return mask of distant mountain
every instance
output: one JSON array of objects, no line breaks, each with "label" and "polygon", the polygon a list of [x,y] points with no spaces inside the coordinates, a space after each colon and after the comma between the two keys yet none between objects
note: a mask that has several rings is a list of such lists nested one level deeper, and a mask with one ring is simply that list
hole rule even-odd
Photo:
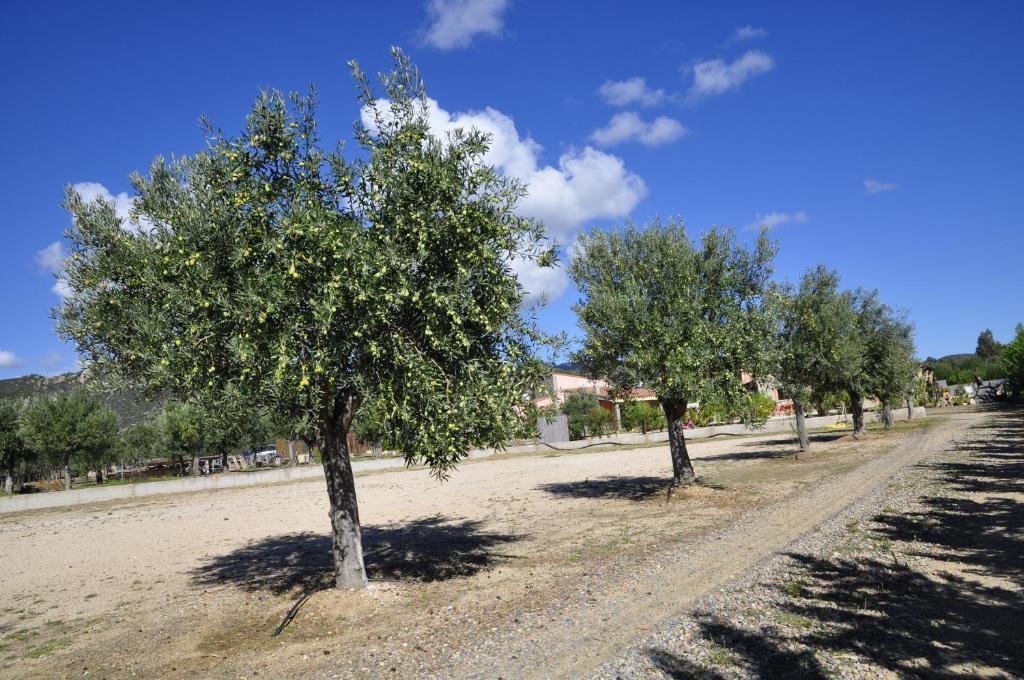
[{"label": "distant mountain", "polygon": [[924,363],[946,362],[959,363],[967,363],[979,360],[976,354],[972,353],[962,353],[960,354],[952,354],[937,358],[931,357],[927,358]]},{"label": "distant mountain", "polygon": [[560,370],[565,371],[572,373],[583,374],[584,372],[582,367],[580,364],[573,362],[562,362],[564,363],[555,364],[555,368]]},{"label": "distant mountain", "polygon": [[[96,386],[95,381],[91,380],[84,371],[79,371],[48,377],[36,374],[32,374],[15,378],[0,380],[0,399],[17,399],[61,393],[83,385]],[[163,402],[146,400],[133,391],[121,389],[117,390],[100,389],[98,394],[102,402],[116,412],[121,426],[126,426],[143,420],[160,410]]]}]

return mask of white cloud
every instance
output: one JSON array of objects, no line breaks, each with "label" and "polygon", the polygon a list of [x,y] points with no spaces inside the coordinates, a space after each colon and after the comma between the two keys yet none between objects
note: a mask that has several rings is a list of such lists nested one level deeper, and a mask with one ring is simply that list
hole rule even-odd
[{"label": "white cloud", "polygon": [[729,64],[719,58],[701,62],[692,67],[694,79],[689,92],[690,99],[721,94],[738,87],[750,77],[769,71],[774,67],[774,61],[769,55],[752,49]]},{"label": "white cloud", "polygon": [[35,256],[35,261],[38,267],[43,271],[50,274],[57,274],[62,270],[64,261],[66,254],[62,241],[56,241],[45,248],[37,252]]},{"label": "white cloud", "polygon": [[645,106],[652,106],[662,102],[667,98],[664,89],[651,90],[647,85],[645,78],[641,77],[634,77],[629,79],[618,81],[607,80],[597,90],[600,97],[607,103],[613,106],[623,106],[634,104]]},{"label": "white cloud", "polygon": [[69,297],[73,292],[70,286],[64,278],[58,278],[51,288],[51,291],[63,299]]},{"label": "white cloud", "polygon": [[[67,255],[62,242],[56,241],[35,254],[35,263],[43,272],[52,275],[58,275],[62,272],[64,261]],[[58,277],[51,288],[53,292],[63,299],[72,293],[70,287],[63,278]]]},{"label": "white cloud", "polygon": [[137,232],[143,230],[148,230],[152,226],[150,222],[144,218],[137,221],[132,219],[130,213],[134,203],[135,199],[124,192],[113,194],[102,184],[94,182],[79,182],[71,186],[81,197],[87,203],[100,198],[113,203],[116,216],[122,221],[122,226],[126,231]]},{"label": "white cloud", "polygon": [[502,32],[504,24],[504,13],[508,6],[508,0],[430,0],[427,5],[427,10],[431,23],[426,32],[425,41],[428,45],[444,50],[468,47],[477,35],[498,35]]},{"label": "white cloud", "polygon": [[[581,225],[590,220],[602,218],[619,218],[628,215],[648,191],[641,177],[626,168],[621,158],[589,146],[579,149],[570,149],[561,154],[556,166],[541,163],[542,146],[530,137],[521,137],[512,118],[490,107],[483,110],[451,113],[441,108],[435,100],[429,98],[427,116],[432,132],[441,138],[455,130],[475,128],[490,135],[490,147],[483,160],[505,174],[522,180],[528,191],[516,210],[519,214],[542,221],[550,237],[562,245],[572,241]],[[552,300],[563,292],[567,284],[564,269],[548,270],[538,273],[523,269],[524,283],[542,284]],[[361,113],[362,123],[372,131],[376,128],[372,110],[364,108]],[[389,102],[380,99],[377,109],[386,114]]]},{"label": "white cloud", "polygon": [[650,122],[646,122],[637,114],[633,112],[623,112],[614,115],[607,125],[594,131],[590,137],[592,141],[602,146],[611,146],[628,141],[635,140],[647,146],[653,147],[672,142],[685,135],[689,131],[681,124],[672,118],[661,116]]},{"label": "white cloud", "polygon": [[16,368],[22,365],[22,361],[12,352],[4,350],[0,350],[0,369]]},{"label": "white cloud", "polygon": [[[542,164],[540,159],[542,148],[533,138],[520,136],[512,118],[490,107],[477,111],[451,113],[441,108],[435,100],[429,98],[427,115],[432,132],[442,138],[453,130],[475,128],[490,135],[490,147],[483,160],[506,174],[517,178],[526,184],[528,193],[517,209],[520,214],[543,221],[550,235],[561,242],[588,219],[622,217],[627,215],[648,192],[642,178],[626,169],[621,158],[588,146],[581,149],[570,149],[561,155],[556,166]],[[363,124],[373,131],[375,125],[371,111],[365,107],[361,113]],[[381,99],[379,109],[386,112],[388,103]]]},{"label": "white cloud", "polygon": [[564,266],[548,267],[539,267],[535,262],[521,259],[512,262],[512,268],[526,292],[525,304],[531,304],[542,299],[553,300],[562,295],[568,286],[568,280]]},{"label": "white cloud", "polygon": [[745,227],[746,229],[755,231],[765,227],[772,229],[779,226],[792,223],[799,224],[808,222],[808,213],[802,209],[792,213],[786,212],[773,212],[765,214],[760,213],[756,214],[753,221]]},{"label": "white cloud", "polygon": [[899,189],[901,185],[894,183],[888,183],[882,182],[872,179],[865,179],[864,184],[865,192],[870,195],[873,195],[884,192]]},{"label": "white cloud", "polygon": [[768,31],[762,28],[749,25],[737,28],[732,37],[732,41],[743,41],[764,38],[768,36]]}]

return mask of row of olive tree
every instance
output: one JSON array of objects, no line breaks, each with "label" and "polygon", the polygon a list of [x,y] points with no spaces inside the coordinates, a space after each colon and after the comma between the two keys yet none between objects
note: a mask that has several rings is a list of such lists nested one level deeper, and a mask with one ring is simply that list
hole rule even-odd
[{"label": "row of olive tree", "polygon": [[[625,394],[640,386],[653,390],[666,414],[675,486],[695,480],[684,437],[688,403],[714,404],[718,411],[729,414],[753,413],[752,396],[744,387],[743,374],[776,383],[793,395],[801,450],[810,446],[804,419],[805,404],[811,393],[818,402],[840,390],[849,396],[856,436],[864,431],[863,400],[869,396],[880,400],[885,427],[892,427],[892,406],[913,394],[917,372],[912,327],[902,315],[880,301],[876,291],[840,291],[836,274],[820,267],[805,274],[797,289],[771,284],[772,262],[776,249],[763,232],[750,249],[739,243],[731,230],[713,229],[703,234],[698,244],[690,240],[682,223],[654,223],[641,228],[629,223],[622,230],[598,230],[580,239],[570,273],[583,299],[574,307],[586,336],[575,359],[593,376],[606,376],[614,392]],[[763,421],[765,412],[750,416]]]},{"label": "row of olive tree", "polygon": [[780,289],[778,343],[774,375],[784,389],[792,395],[801,452],[810,448],[804,417],[808,401],[830,393],[844,392],[849,399],[855,436],[862,434],[865,426],[863,405],[865,396],[879,400],[884,428],[891,429],[893,422],[892,410],[895,405],[911,399],[917,391],[919,364],[916,359],[912,324],[906,319],[906,315],[881,302],[877,291],[841,290],[837,273],[820,266],[805,273],[795,290],[787,286]]}]

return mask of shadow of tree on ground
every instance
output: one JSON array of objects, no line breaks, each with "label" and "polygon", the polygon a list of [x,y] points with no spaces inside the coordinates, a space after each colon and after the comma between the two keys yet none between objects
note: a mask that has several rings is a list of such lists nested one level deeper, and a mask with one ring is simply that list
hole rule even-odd
[{"label": "shadow of tree on ground", "polygon": [[619,499],[635,501],[643,501],[657,494],[665,494],[671,482],[671,478],[658,476],[609,476],[599,478],[576,481],[541,484],[534,488],[563,498],[602,499]]},{"label": "shadow of tree on ground", "polygon": [[[499,546],[519,540],[522,536],[485,531],[482,522],[474,520],[458,520],[436,516],[389,526],[363,526],[364,558],[369,580],[437,581],[472,575],[510,557],[497,551]],[[330,535],[301,532],[271,537],[214,558],[191,572],[193,584],[199,586],[230,584],[250,591],[264,590],[279,594],[296,588],[304,590],[333,585]]]},{"label": "shadow of tree on ground", "polygon": [[[865,657],[874,666],[902,677],[957,678],[985,676],[1024,677],[1024,468],[1024,411],[1001,412],[983,439],[977,437],[955,447],[968,459],[922,465],[941,485],[920,499],[918,511],[879,515],[864,540],[875,547],[851,558],[792,555],[800,596],[783,596],[776,615],[788,625],[740,626],[716,613],[698,613],[699,637],[723,648],[722,668],[735,664],[760,677],[822,678],[834,675],[812,652],[819,649],[831,658]],[[649,649],[648,660],[665,675],[678,678],[726,677],[714,669],[663,649]]]},{"label": "shadow of tree on ground", "polygon": [[[731,461],[765,459],[791,458],[799,453],[797,440],[795,434],[789,438],[761,439],[745,442],[737,443],[737,447],[745,449],[759,449],[751,451],[737,451],[700,457],[699,461]],[[817,433],[809,435],[812,447],[810,451],[799,455],[810,456],[815,453],[813,446],[828,443],[843,438],[847,433]],[[772,450],[765,447],[786,446],[787,444],[792,448],[781,450]]]}]

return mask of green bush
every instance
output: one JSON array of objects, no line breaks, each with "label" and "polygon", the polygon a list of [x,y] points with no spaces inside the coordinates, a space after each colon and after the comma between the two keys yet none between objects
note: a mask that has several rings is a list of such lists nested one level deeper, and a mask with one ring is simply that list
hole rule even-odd
[{"label": "green bush", "polygon": [[561,407],[561,411],[567,418],[570,438],[574,440],[585,438],[588,434],[588,419],[593,417],[590,412],[595,408],[600,408],[597,396],[591,393],[581,392],[575,392],[567,395]]},{"label": "green bush", "polygon": [[1017,400],[1024,398],[1024,324],[1017,324],[1015,338],[1002,348],[1000,367],[1004,377],[1009,381],[1009,388]]},{"label": "green bush", "polygon": [[623,429],[631,431],[638,430],[646,434],[650,430],[660,430],[666,428],[666,420],[663,410],[655,404],[647,401],[631,402],[625,404],[622,409],[622,423]]},{"label": "green bush", "polygon": [[690,411],[690,415],[692,419],[697,427],[703,427],[714,424],[728,422],[731,418],[731,414],[725,404],[717,400],[712,399],[701,402],[697,408]]},{"label": "green bush", "polygon": [[614,416],[607,410],[599,406],[594,406],[588,412],[585,420],[586,424],[587,436],[603,436],[614,430]]},{"label": "green bush", "polygon": [[754,392],[748,394],[744,402],[740,418],[747,427],[754,428],[758,428],[762,426],[772,414],[775,408],[775,402],[769,397],[758,392]]}]

